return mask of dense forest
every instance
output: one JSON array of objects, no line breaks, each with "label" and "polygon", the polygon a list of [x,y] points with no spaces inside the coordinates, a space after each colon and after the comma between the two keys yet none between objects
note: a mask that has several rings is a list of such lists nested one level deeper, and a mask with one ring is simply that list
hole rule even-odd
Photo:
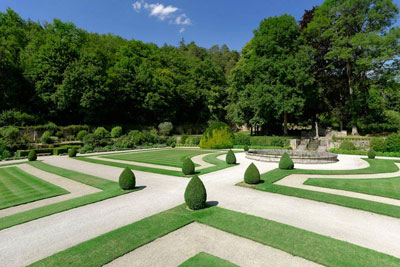
[{"label": "dense forest", "polygon": [[59,125],[78,124],[103,125],[144,125],[153,126],[167,120],[175,125],[192,124],[205,124],[211,121],[225,121],[233,125],[248,125],[263,133],[287,133],[292,127],[314,125],[316,121],[323,127],[332,127],[336,129],[358,130],[363,133],[394,131],[400,130],[400,97],[399,54],[400,28],[394,26],[400,9],[390,0],[326,0],[322,5],[306,11],[300,21],[289,15],[267,18],[263,20],[241,52],[230,50],[226,45],[201,48],[193,42],[186,44],[183,39],[179,46],[147,44],[137,40],[127,40],[111,34],[104,35],[88,32],[73,25],[56,19],[51,23],[40,23],[22,19],[17,13],[10,9],[0,15],[0,124],[32,125],[50,121]]}]

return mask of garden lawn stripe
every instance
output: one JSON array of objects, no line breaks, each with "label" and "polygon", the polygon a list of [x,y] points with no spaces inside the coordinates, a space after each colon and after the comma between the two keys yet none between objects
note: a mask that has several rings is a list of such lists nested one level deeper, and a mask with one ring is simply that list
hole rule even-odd
[{"label": "garden lawn stripe", "polygon": [[232,267],[239,266],[226,260],[222,259],[218,257],[204,252],[201,252],[190,258],[178,266],[181,267],[189,267],[204,266],[223,267]]},{"label": "garden lawn stripe", "polygon": [[79,244],[32,264],[31,266],[101,266],[131,251],[190,223],[196,221],[223,231],[261,243],[287,252],[293,255],[327,266],[400,266],[400,259],[395,257],[339,240],[266,219],[216,207],[209,208],[197,211],[187,211],[185,204],[174,208],[146,218]]}]

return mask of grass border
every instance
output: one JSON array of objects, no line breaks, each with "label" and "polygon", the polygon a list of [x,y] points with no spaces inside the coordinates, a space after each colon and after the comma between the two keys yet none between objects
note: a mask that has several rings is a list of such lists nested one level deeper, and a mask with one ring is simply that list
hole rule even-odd
[{"label": "grass border", "polygon": [[141,188],[136,188],[132,190],[124,191],[120,188],[118,183],[116,182],[93,176],[84,174],[74,171],[61,168],[38,161],[34,162],[30,162],[29,164],[44,171],[51,173],[91,186],[104,190],[103,191],[75,198],[44,206],[7,216],[0,218],[0,230],[8,228],[44,217],[83,206],[101,201],[107,199],[134,192],[143,189]]},{"label": "grass border", "polygon": [[398,161],[380,159],[363,159],[371,165],[367,168],[356,170],[333,171],[319,170],[305,170],[301,169],[287,170],[275,169],[261,175],[262,183],[252,186],[248,185],[243,182],[238,183],[237,185],[262,191],[307,199],[321,202],[375,213],[396,218],[400,218],[400,206],[398,206],[362,199],[315,191],[274,184],[276,182],[284,178],[289,175],[294,174],[332,175],[361,174],[388,173],[399,171],[399,168],[394,163]]},{"label": "grass border", "polygon": [[291,226],[262,218],[217,207],[213,207],[198,211],[188,211],[184,204],[174,208],[146,218],[84,242],[36,262],[29,266],[101,266],[110,262],[115,259],[128,253],[133,250],[184,226],[193,222],[198,222],[223,231],[249,239],[323,265],[332,266],[396,266],[400,265],[400,259],[389,255],[343,241],[311,232]]}]

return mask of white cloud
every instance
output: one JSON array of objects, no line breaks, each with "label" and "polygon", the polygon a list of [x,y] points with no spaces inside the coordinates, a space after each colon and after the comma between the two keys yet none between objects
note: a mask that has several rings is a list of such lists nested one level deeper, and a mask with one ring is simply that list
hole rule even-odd
[{"label": "white cloud", "polygon": [[[165,6],[160,3],[150,4],[145,1],[147,0],[139,0],[132,4],[133,8],[136,12],[140,12],[142,10],[147,10],[150,16],[156,17],[162,21],[168,20],[170,24],[183,25],[187,26],[192,25],[191,19],[177,7],[171,5]],[[182,33],[186,30],[183,26],[178,32]]]},{"label": "white cloud", "polygon": [[133,4],[133,8],[136,12],[140,12],[140,11],[142,7],[143,1],[138,1],[134,3]]},{"label": "white cloud", "polygon": [[175,20],[175,24],[180,25],[191,25],[191,21],[190,18],[187,17],[186,14],[182,14],[178,16],[177,16]]}]

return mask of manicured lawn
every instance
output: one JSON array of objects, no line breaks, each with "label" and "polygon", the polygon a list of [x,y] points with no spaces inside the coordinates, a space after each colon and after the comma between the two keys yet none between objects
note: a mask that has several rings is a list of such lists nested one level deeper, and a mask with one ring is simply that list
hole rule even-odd
[{"label": "manicured lawn", "polygon": [[0,218],[0,230],[24,223],[47,216],[82,206],[90,204],[121,195],[142,189],[138,188],[133,190],[125,191],[121,190],[118,183],[116,182],[85,174],[57,167],[37,161],[29,163],[33,166],[44,171],[51,173],[95,187],[103,190],[103,191],[56,203],[30,210],[4,217]]},{"label": "manicured lawn", "polygon": [[177,207],[146,218],[142,220],[110,232],[72,247],[32,264],[32,266],[102,266],[123,255],[156,239],[195,221],[237,235],[287,252],[292,254],[326,266],[400,266],[400,259],[372,250],[349,243],[276,222],[253,216],[216,207],[198,211],[189,211],[182,205]]},{"label": "manicured lawn", "polygon": [[290,196],[308,199],[342,206],[372,212],[397,218],[400,218],[400,207],[383,203],[332,194],[296,188],[273,184],[276,182],[291,174],[310,174],[333,175],[360,174],[387,173],[398,171],[398,167],[393,163],[395,162],[391,160],[373,159],[375,160],[365,159],[370,165],[370,167],[358,170],[337,171],[315,170],[301,170],[303,169],[285,170],[275,169],[260,176],[263,182],[255,186],[250,186],[241,182],[239,185],[253,188],[258,190]]},{"label": "manicured lawn", "polygon": [[2,209],[27,203],[43,199],[61,195],[69,193],[69,192],[63,189],[29,174],[16,167],[0,168],[0,209]]},{"label": "manicured lawn", "polygon": [[385,197],[389,198],[400,199],[400,176],[395,178],[390,178],[368,179],[335,179],[313,178],[308,179],[304,184],[309,185],[328,188],[355,192]]},{"label": "manicured lawn", "polygon": [[[73,159],[75,159],[97,164],[112,166],[122,168],[128,167],[133,170],[135,170],[154,173],[173,176],[184,177],[192,177],[190,176],[186,176],[180,171],[168,170],[157,168],[146,167],[142,166],[134,165],[134,161],[132,164],[127,164],[115,162],[111,162],[92,158],[85,156],[80,156]],[[213,164],[214,166],[202,169],[196,172],[197,175],[202,175],[216,171],[235,166],[237,165],[232,165],[228,164],[223,160],[218,159],[218,157],[227,153],[226,151],[217,152],[211,154],[203,156],[203,161]],[[241,151],[236,152],[234,153],[238,153]]]},{"label": "manicured lawn", "polygon": [[164,150],[158,150],[139,152],[127,153],[112,155],[106,155],[101,157],[105,158],[130,161],[145,163],[181,168],[183,163],[185,159],[194,157],[195,156],[208,153],[212,153],[214,151],[207,150],[177,149],[168,149]]},{"label": "manicured lawn", "polygon": [[215,256],[204,252],[200,252],[183,263],[178,266],[181,267],[192,267],[203,266],[224,267],[233,267],[238,266],[228,261]]}]

